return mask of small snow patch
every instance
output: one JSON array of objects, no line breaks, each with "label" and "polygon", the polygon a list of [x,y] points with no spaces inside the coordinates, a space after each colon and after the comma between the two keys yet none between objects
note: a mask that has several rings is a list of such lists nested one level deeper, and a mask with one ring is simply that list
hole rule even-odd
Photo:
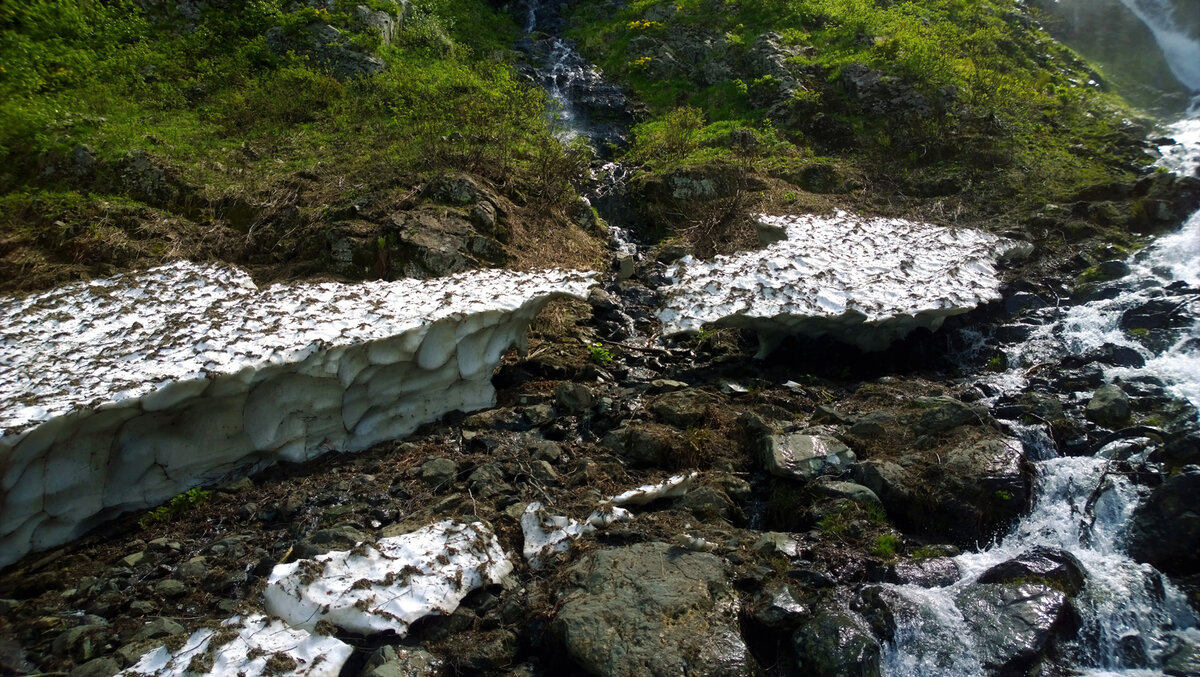
[{"label": "small snow patch", "polygon": [[699,473],[673,476],[658,484],[645,485],[619,494],[609,499],[608,503],[615,506],[634,505],[644,505],[659,499],[681,497],[689,491],[694,480],[698,477]]},{"label": "small snow patch", "polygon": [[351,551],[334,551],[309,559],[276,566],[269,579],[265,594],[267,609],[293,626],[310,629],[323,619],[347,631],[368,634],[391,631],[402,637],[414,621],[434,613],[451,614],[469,592],[485,585],[497,583],[514,568],[490,529],[481,522],[466,524],[445,520],[401,536],[382,539],[375,545],[361,544]]},{"label": "small snow patch", "polygon": [[261,675],[288,675],[300,677],[336,677],[353,652],[353,648],[337,639],[287,627],[281,622],[258,614],[243,619],[236,617],[227,620],[218,629],[201,629],[192,634],[181,649],[173,652],[162,646],[142,656],[137,664],[118,674],[128,676],[182,677],[186,675],[239,675],[245,677],[257,677]]}]

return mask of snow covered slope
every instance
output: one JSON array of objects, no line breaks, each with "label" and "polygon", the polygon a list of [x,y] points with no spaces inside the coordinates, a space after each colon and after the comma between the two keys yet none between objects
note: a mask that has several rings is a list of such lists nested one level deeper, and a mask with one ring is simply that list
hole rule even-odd
[{"label": "snow covered slope", "polygon": [[490,374],[508,348],[522,345],[528,324],[547,301],[562,294],[582,298],[593,283],[592,274],[566,271],[537,272],[480,271],[434,280],[256,287],[246,273],[235,268],[180,262],[147,271],[74,285],[19,299],[0,301],[0,567],[29,552],[62,544],[115,514],[154,506],[193,486],[284,460],[305,461],[329,450],[359,451],[383,440],[401,437],[452,410],[473,411],[495,403]]},{"label": "snow covered slope", "polygon": [[880,350],[918,327],[937,329],[946,317],[968,311],[980,304],[1000,298],[996,261],[1029,253],[1030,247],[970,229],[954,229],[896,219],[865,218],[838,211],[833,215],[759,216],[762,225],[781,229],[787,237],[762,250],[715,258],[707,263],[686,259],[668,273],[675,282],[664,290],[665,304],[659,314],[666,334],[694,332],[705,326],[750,328],[760,332],[762,358],[787,335],[829,336],[867,350]]}]

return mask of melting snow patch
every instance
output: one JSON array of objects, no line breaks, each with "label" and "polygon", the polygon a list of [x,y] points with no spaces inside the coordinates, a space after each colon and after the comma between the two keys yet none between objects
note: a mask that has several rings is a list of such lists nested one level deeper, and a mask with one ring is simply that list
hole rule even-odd
[{"label": "melting snow patch", "polygon": [[565,553],[570,547],[571,542],[583,535],[594,531],[595,527],[588,523],[581,523],[563,516],[552,516],[547,513],[540,502],[532,502],[526,508],[520,520],[524,539],[523,554],[532,569],[541,569],[545,559],[552,557],[557,553]]},{"label": "melting snow patch", "polygon": [[351,551],[334,551],[311,559],[275,566],[265,592],[266,608],[295,627],[310,629],[323,619],[347,631],[368,634],[391,631],[403,637],[413,622],[433,613],[451,614],[469,592],[485,585],[499,583],[513,568],[492,532],[482,523],[461,524],[447,519],[405,535],[380,540],[375,546],[361,544]]},{"label": "melting snow patch", "polygon": [[788,237],[759,251],[717,257],[706,263],[688,259],[668,272],[675,282],[664,290],[665,306],[659,313],[666,334],[694,332],[705,326],[731,326],[758,330],[762,344],[759,356],[763,357],[787,335],[829,336],[867,350],[880,350],[919,326],[936,330],[947,316],[964,313],[981,304],[1000,298],[996,261],[1029,253],[1031,247],[975,230],[948,228],[896,219],[865,218],[838,211],[832,216],[759,216],[763,226],[782,228]]},{"label": "melting snow patch", "polygon": [[619,494],[609,499],[608,503],[615,506],[634,505],[644,505],[663,498],[681,497],[690,490],[692,482],[698,477],[699,473],[673,476],[658,484],[646,485]]},{"label": "melting snow patch", "polygon": [[557,296],[585,297],[594,280],[591,273],[554,270],[532,273],[486,270],[439,279],[337,284],[276,285],[259,291],[245,272],[229,267],[180,262],[147,271],[62,287],[43,294],[0,301],[0,567],[31,551],[63,544],[103,520],[124,512],[152,507],[193,486],[282,461],[303,462],[331,450],[358,451],[383,440],[396,439],[452,410],[473,411],[495,404],[490,374],[508,348],[522,345],[528,324],[545,304]]},{"label": "melting snow patch", "polygon": [[354,649],[337,639],[287,627],[281,621],[269,619],[260,614],[243,619],[235,617],[224,622],[220,628],[199,630],[192,634],[182,647],[174,653],[163,646],[142,656],[138,663],[119,674],[131,677],[138,675],[161,677],[182,677],[186,675],[240,675],[246,677],[265,675],[293,675],[299,677],[337,677]]}]

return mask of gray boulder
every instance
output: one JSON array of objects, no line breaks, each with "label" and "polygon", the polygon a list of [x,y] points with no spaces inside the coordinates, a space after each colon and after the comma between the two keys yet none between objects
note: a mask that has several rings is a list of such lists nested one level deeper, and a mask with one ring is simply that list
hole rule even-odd
[{"label": "gray boulder", "polygon": [[818,677],[877,677],[880,673],[880,645],[868,626],[854,614],[838,609],[828,609],[822,611],[803,624],[793,635],[792,641],[801,673]]},{"label": "gray boulder", "polygon": [[390,12],[379,10],[373,10],[365,5],[357,5],[353,10],[352,14],[360,29],[372,31],[379,35],[381,43],[385,45],[389,44],[394,40],[396,32],[400,29],[411,10],[411,0],[402,0],[396,3],[396,11]]},{"label": "gray boulder", "polygon": [[657,676],[692,674],[741,676],[758,674],[759,670],[738,632],[737,600],[728,582],[721,559],[710,554],[683,550],[663,543],[644,543],[626,547],[601,550],[584,558],[572,568],[573,583],[560,597],[559,610],[550,630],[570,658],[587,674],[612,677]]},{"label": "gray boulder", "polygon": [[838,476],[849,470],[856,459],[854,452],[838,440],[829,435],[801,432],[767,436],[762,444],[761,454],[764,465],[771,474],[779,477],[808,481],[824,475]]},{"label": "gray boulder", "polygon": [[1085,407],[1085,416],[1090,420],[1100,425],[1110,428],[1119,428],[1128,423],[1131,415],[1131,405],[1128,397],[1118,385],[1108,384],[1097,389]]},{"label": "gray boulder", "polygon": [[1000,584],[980,584],[969,586],[958,595],[956,601],[973,636],[984,667],[990,674],[1013,675],[1030,674],[1053,649],[1058,642],[1072,637],[1079,627],[1078,615],[1065,593],[1046,585],[1004,583]]},{"label": "gray boulder", "polygon": [[1038,546],[1015,558],[989,568],[976,581],[981,584],[998,583],[1036,582],[1048,584],[1072,596],[1077,595],[1082,589],[1086,580],[1085,570],[1077,558],[1069,552],[1043,546]]},{"label": "gray boulder", "polygon": [[709,409],[717,404],[716,397],[699,389],[684,389],[662,395],[652,402],[650,406],[651,411],[663,422],[684,429],[702,426],[709,417]]},{"label": "gray boulder", "polygon": [[1200,493],[1200,466],[1186,466],[1183,471],[1169,478],[1150,495],[1149,499],[1138,507],[1131,518],[1128,547],[1130,555],[1136,560],[1148,563],[1169,574],[1183,576],[1200,573],[1200,504],[1196,501]]}]

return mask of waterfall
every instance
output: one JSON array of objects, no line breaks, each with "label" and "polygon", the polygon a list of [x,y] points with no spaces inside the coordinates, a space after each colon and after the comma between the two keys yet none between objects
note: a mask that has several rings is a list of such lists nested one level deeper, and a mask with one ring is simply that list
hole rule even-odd
[{"label": "waterfall", "polygon": [[[1151,566],[1133,561],[1123,549],[1130,516],[1144,496],[1137,485],[1115,469],[1103,449],[1093,457],[1059,457],[1043,426],[1013,423],[1009,426],[1025,446],[1027,458],[1038,467],[1034,509],[1010,533],[990,547],[955,557],[961,579],[948,587],[927,589],[916,585],[890,585],[904,602],[897,608],[895,640],[885,647],[882,669],[886,675],[987,675],[980,650],[956,601],[988,568],[1014,558],[1038,545],[1069,551],[1079,560],[1087,574],[1086,584],[1074,601],[1081,623],[1075,638],[1060,649],[1069,663],[1086,675],[1159,675],[1164,653],[1177,638],[1193,643],[1200,639],[1197,617],[1181,591]],[[1018,394],[1028,386],[1030,371],[1068,355],[1080,355],[1109,344],[1136,352],[1146,363],[1141,367],[1108,367],[1103,374],[1107,381],[1153,376],[1165,380],[1173,393],[1200,408],[1200,321],[1182,331],[1173,346],[1152,353],[1120,326],[1123,314],[1155,299],[1171,298],[1168,288],[1200,286],[1200,215],[1198,211],[1177,232],[1162,237],[1126,261],[1129,272],[1089,302],[1039,310],[1039,323],[1026,340],[1004,348],[1010,371],[982,377],[997,393]],[[1119,0],[1151,29],[1175,76],[1195,92],[1200,92],[1200,39],[1188,35],[1176,25],[1169,0]],[[1192,116],[1168,126],[1176,144],[1161,147],[1159,167],[1184,175],[1198,175],[1200,164],[1200,98],[1193,99]],[[1186,294],[1179,303],[1200,303],[1195,294]],[[979,336],[973,334],[964,342],[978,350]],[[1145,461],[1144,452],[1130,460]]]},{"label": "waterfall", "polygon": [[[1194,92],[1200,92],[1200,43],[1195,36],[1188,35],[1177,23],[1175,17],[1176,8],[1172,5],[1171,0],[1119,0],[1150,29],[1164,56],[1172,72],[1178,80]],[[1193,11],[1200,11],[1194,4],[1193,0],[1183,0],[1184,4],[1192,1]]]}]

